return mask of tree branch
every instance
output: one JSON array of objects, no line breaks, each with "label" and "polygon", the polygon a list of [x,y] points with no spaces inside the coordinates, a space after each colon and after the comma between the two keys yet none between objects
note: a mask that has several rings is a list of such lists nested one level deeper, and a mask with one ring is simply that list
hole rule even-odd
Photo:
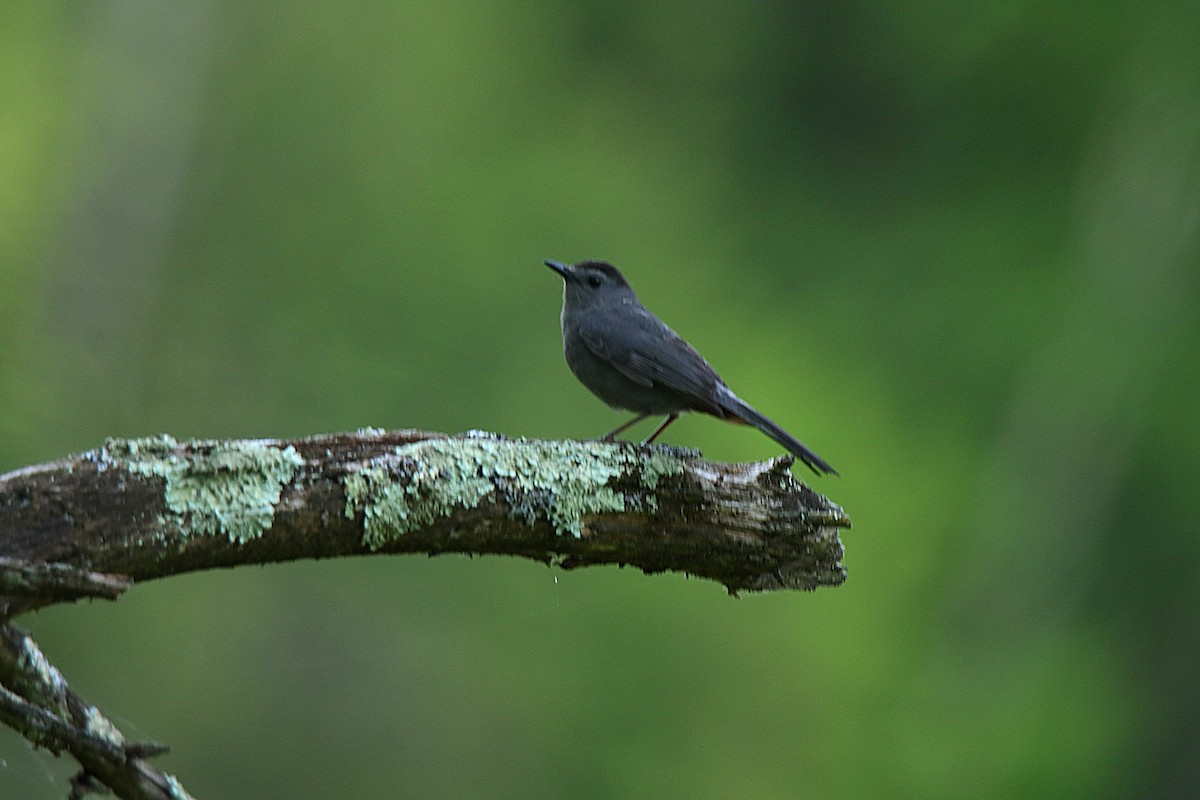
[{"label": "tree branch", "polygon": [[453,437],[416,431],[365,431],[292,440],[176,441],[169,437],[110,441],[100,449],[0,476],[0,559],[0,613],[8,615],[76,595],[115,596],[124,585],[119,575],[133,582],[207,568],[370,553],[455,552],[519,555],[569,568],[608,563],[631,564],[647,572],[680,571],[722,582],[729,591],[815,588],[844,580],[838,528],[850,525],[841,509],[790,476],[787,457],[761,463],[723,464],[700,460],[694,451],[603,442],[513,440],[482,434]]},{"label": "tree branch", "polygon": [[32,744],[45,747],[55,753],[68,750],[84,769],[73,781],[72,798],[80,796],[98,781],[120,797],[132,800],[184,800],[190,797],[176,779],[153,768],[144,758],[166,752],[166,746],[155,743],[127,743],[121,733],[96,709],[70,690],[60,673],[47,660],[32,640],[9,623],[0,625],[0,720],[23,735]]},{"label": "tree branch", "polygon": [[36,744],[71,752],[84,768],[74,787],[79,794],[98,780],[123,798],[186,796],[179,782],[152,769],[144,760],[161,746],[129,744],[94,708],[72,693],[29,638],[6,622],[17,613],[82,597],[115,598],[134,582],[203,569],[333,556],[396,553],[491,553],[521,556],[569,569],[598,564],[629,564],[647,572],[678,571],[718,581],[731,592],[837,586],[845,579],[838,529],[851,525],[843,510],[792,477],[790,457],[742,465],[703,461],[694,450],[613,442],[514,440],[479,432],[453,437],[423,431],[364,431],[294,440],[177,441],[168,436],[107,442],[101,449],[0,475],[0,718]]}]

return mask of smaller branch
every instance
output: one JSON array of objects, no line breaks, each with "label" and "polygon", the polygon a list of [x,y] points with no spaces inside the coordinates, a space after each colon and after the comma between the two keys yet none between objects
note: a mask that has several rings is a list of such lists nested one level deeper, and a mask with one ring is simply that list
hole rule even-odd
[{"label": "smaller branch", "polygon": [[66,602],[88,597],[115,600],[132,585],[132,580],[123,576],[89,571],[68,564],[56,563],[32,563],[12,558],[0,556],[0,595],[7,595],[44,598],[53,602]]},{"label": "smaller branch", "polygon": [[122,748],[101,738],[90,735],[45,709],[26,700],[5,686],[0,685],[0,718],[5,724],[19,732],[34,745],[46,748],[57,755],[65,750],[74,753],[90,752],[95,757],[115,762],[124,760],[125,754]]},{"label": "smaller branch", "polygon": [[82,765],[82,771],[73,781],[73,796],[80,796],[99,782],[124,800],[185,800],[190,797],[177,780],[151,766],[144,758],[166,752],[166,746],[154,742],[128,743],[120,731],[95,708],[70,689],[57,669],[51,665],[31,638],[10,624],[4,624],[0,629],[0,721],[22,734],[28,741],[58,754],[67,751]]}]

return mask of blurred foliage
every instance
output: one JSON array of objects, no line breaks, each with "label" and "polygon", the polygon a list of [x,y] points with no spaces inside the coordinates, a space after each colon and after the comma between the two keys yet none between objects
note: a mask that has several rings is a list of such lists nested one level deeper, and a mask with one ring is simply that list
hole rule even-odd
[{"label": "blurred foliage", "polygon": [[[1198,514],[1194,459],[1200,445],[1200,11],[1194,2],[953,5],[945,3],[447,3],[16,3],[0,37],[0,470],[98,446],[107,435],[291,436],[377,425],[549,437],[594,436],[620,419],[574,382],[562,363],[557,327],[560,285],[540,259],[608,258],[623,268],[644,300],[702,350],[736,390],[834,463],[845,477],[816,484],[850,512],[847,585],[834,591],[730,600],[711,584],[611,569],[564,575],[503,559],[363,559],[195,575],[138,588],[118,604],[59,608],[25,619],[53,661],[130,735],[172,743],[163,765],[200,797],[1158,797],[1200,796]],[[0,796],[64,797],[68,766],[0,731]],[[721,459],[765,459],[777,449],[755,432],[699,418],[680,421],[667,438]]]}]

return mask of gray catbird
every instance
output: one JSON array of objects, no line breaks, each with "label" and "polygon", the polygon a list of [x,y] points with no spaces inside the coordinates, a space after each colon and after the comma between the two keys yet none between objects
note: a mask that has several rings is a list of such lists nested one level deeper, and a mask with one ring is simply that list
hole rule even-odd
[{"label": "gray catbird", "polygon": [[571,265],[549,260],[544,263],[564,278],[564,299],[561,320],[565,358],[572,372],[593,393],[611,407],[637,412],[638,416],[604,436],[607,441],[646,417],[661,415],[668,417],[645,442],[653,442],[683,411],[703,412],[727,421],[753,425],[800,459],[815,472],[837,474],[833,467],[784,430],[735,395],[701,355],[641,303],[618,269],[604,261],[584,261]]}]

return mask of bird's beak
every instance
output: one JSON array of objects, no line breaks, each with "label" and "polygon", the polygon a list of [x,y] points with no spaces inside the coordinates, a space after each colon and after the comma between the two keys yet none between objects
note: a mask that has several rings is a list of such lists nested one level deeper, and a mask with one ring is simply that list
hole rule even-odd
[{"label": "bird's beak", "polygon": [[570,266],[554,260],[544,260],[545,265],[558,273],[566,280],[570,278],[572,270]]}]

